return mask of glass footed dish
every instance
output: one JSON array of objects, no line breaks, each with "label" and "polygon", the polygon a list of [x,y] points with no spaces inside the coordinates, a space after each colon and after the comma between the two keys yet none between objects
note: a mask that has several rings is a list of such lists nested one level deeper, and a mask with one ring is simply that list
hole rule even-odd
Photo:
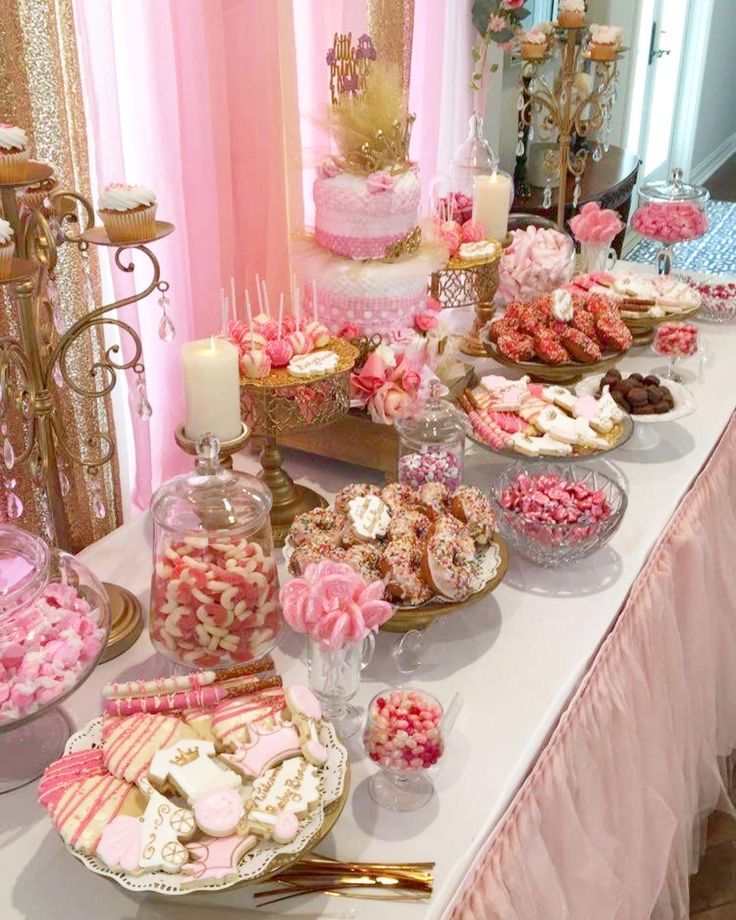
[{"label": "glass footed dish", "polygon": [[[534,464],[517,463],[509,467],[497,478],[492,492],[499,530],[510,545],[527,558],[541,566],[552,568],[574,564],[603,547],[619,527],[627,506],[627,495],[616,482],[594,469],[562,463]],[[505,508],[501,502],[501,496],[521,474],[531,477],[550,475],[585,484],[589,489],[602,492],[610,509],[609,517],[600,521],[569,523],[544,523],[530,515]]]},{"label": "glass footed dish", "polygon": [[701,305],[697,318],[718,324],[730,324],[736,322],[736,282],[726,282],[700,283],[691,281],[692,285],[701,296]]}]

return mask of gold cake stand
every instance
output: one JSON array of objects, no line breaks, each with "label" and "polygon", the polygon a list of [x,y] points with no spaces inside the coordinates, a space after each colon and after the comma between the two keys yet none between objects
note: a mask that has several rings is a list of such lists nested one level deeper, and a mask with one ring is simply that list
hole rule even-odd
[{"label": "gold cake stand", "polygon": [[242,378],[241,383],[241,414],[253,435],[262,437],[264,442],[260,457],[262,470],[259,474],[272,493],[273,503],[270,516],[275,546],[282,547],[295,516],[303,512],[328,505],[326,499],[314,490],[294,482],[284,468],[278,441],[280,435],[326,426],[347,414],[350,405],[349,388],[350,373],[359,355],[358,349],[343,339],[332,338],[324,350],[338,354],[338,367],[332,373],[309,377],[294,377],[284,369],[277,369],[261,380]]}]

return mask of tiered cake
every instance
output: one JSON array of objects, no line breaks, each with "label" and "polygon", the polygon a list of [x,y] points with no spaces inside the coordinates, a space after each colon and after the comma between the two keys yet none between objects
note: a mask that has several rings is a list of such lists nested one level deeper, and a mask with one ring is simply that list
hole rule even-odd
[{"label": "tiered cake", "polygon": [[398,70],[378,62],[372,40],[364,34],[353,48],[351,36],[336,36],[327,56],[331,95],[330,128],[338,153],[321,163],[313,190],[316,208],[315,241],[325,254],[300,273],[314,277],[319,317],[335,334],[349,326],[360,334],[380,333],[388,338],[413,327],[414,316],[425,309],[428,276],[443,263],[446,254],[432,246],[423,246],[417,220],[421,190],[416,167],[407,157],[413,116],[407,113]]}]

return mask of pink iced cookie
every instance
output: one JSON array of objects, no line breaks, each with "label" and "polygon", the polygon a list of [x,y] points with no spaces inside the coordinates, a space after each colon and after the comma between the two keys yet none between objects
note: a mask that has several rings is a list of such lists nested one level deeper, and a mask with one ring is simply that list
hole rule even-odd
[{"label": "pink iced cookie", "polygon": [[321,705],[316,697],[308,687],[301,685],[295,685],[285,690],[285,698],[287,707],[298,730],[301,744],[301,752],[308,761],[316,766],[323,766],[328,758],[328,752],[319,739],[318,726],[322,719]]},{"label": "pink iced cookie", "polygon": [[260,776],[267,770],[292,757],[301,754],[299,734],[293,725],[281,723],[278,719],[273,726],[254,723],[248,727],[249,741],[236,745],[234,754],[222,754],[222,759],[228,763],[232,768],[247,778],[255,778]]},{"label": "pink iced cookie", "polygon": [[203,792],[196,797],[193,804],[193,809],[196,822],[199,828],[207,834],[214,837],[226,837],[233,834],[245,811],[243,799],[239,791],[233,788],[215,788]]},{"label": "pink iced cookie", "polygon": [[268,838],[279,844],[286,844],[292,842],[298,833],[299,821],[297,815],[289,811],[281,811],[276,814],[264,811],[255,810],[248,813],[247,820],[249,829],[260,836]]}]

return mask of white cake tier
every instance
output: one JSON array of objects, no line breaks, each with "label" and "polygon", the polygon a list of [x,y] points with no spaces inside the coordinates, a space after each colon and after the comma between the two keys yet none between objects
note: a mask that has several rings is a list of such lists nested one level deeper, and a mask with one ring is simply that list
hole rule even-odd
[{"label": "white cake tier", "polygon": [[356,259],[384,258],[387,246],[406,236],[417,224],[421,188],[418,177],[413,169],[387,179],[391,187],[382,188],[381,177],[387,178],[387,174],[380,174],[379,178],[360,176],[344,172],[328,178],[318,176],[314,183],[313,192],[316,209],[315,226],[315,237],[318,244],[334,253]]}]

